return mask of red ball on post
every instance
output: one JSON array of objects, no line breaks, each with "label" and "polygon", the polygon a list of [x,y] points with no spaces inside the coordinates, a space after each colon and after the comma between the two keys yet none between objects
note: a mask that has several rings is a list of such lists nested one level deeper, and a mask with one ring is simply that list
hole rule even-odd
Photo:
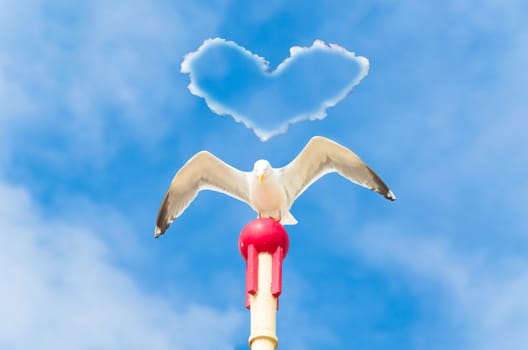
[{"label": "red ball on post", "polygon": [[287,233],[282,224],[275,220],[270,218],[259,218],[252,221],[245,226],[242,231],[239,238],[239,250],[246,261],[248,257],[248,247],[253,244],[258,253],[263,252],[274,253],[279,246],[282,247],[284,256],[287,254],[289,247],[289,238]]}]

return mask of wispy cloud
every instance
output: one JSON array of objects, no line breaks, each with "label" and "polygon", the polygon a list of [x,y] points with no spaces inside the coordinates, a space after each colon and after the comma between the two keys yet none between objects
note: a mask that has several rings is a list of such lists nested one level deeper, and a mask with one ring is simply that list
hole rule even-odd
[{"label": "wispy cloud", "polygon": [[216,38],[206,40],[197,50],[187,55],[181,66],[182,72],[189,74],[190,80],[189,89],[194,95],[204,98],[209,108],[218,115],[231,115],[235,121],[243,124],[254,131],[263,142],[288,130],[289,125],[305,120],[325,119],[327,108],[334,106],[348,95],[352,90],[368,73],[369,63],[367,59],[335,44],[326,44],[318,39],[309,47],[291,47],[290,56],[277,66],[274,70],[270,70],[269,63],[263,58],[231,41]]},{"label": "wispy cloud", "polygon": [[24,188],[0,183],[0,275],[3,281],[0,291],[0,347],[12,349],[131,349],[147,348],[152,349],[200,349],[207,348],[232,349],[234,341],[233,337],[243,323],[244,310],[221,310],[190,303],[179,306],[173,304],[167,296],[144,292],[127,272],[113,263],[112,248],[89,228],[78,226],[63,220],[43,217],[39,206]]},{"label": "wispy cloud", "polygon": [[[187,95],[181,75],[175,70],[184,54],[200,38],[215,27],[220,19],[221,7],[203,7],[198,4],[187,5],[182,8],[155,1],[136,0],[129,2],[119,0],[114,2],[95,1],[84,4],[45,4],[39,1],[30,1],[22,5],[10,2],[2,2],[0,21],[0,133],[4,158],[22,150],[49,161],[59,157],[80,156],[91,162],[105,163],[120,148],[131,142],[152,146],[165,136],[171,122],[182,116],[186,99],[177,97]],[[71,152],[63,152],[67,147]]]},{"label": "wispy cloud", "polygon": [[[457,344],[467,344],[464,348],[474,350],[505,348],[522,350],[528,342],[528,335],[525,330],[528,325],[528,302],[524,296],[528,293],[528,261],[525,256],[519,255],[498,256],[492,252],[480,249],[465,250],[457,249],[455,244],[443,235],[430,232],[419,234],[406,234],[393,229],[399,225],[378,224],[369,226],[351,239],[351,246],[354,252],[370,263],[392,274],[403,274],[409,283],[417,291],[421,291],[437,302],[422,298],[421,303],[432,305],[443,305],[443,313],[447,315],[446,325],[459,325],[457,330],[452,330],[451,338],[458,339]],[[423,337],[433,330],[422,326],[416,329]]]}]

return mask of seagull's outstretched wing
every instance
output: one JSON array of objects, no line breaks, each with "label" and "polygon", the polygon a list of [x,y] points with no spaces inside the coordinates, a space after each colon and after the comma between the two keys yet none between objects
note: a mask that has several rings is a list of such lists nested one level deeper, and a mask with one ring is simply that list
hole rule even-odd
[{"label": "seagull's outstretched wing", "polygon": [[312,138],[298,156],[290,163],[286,166],[280,169],[282,173],[282,177],[288,197],[289,205],[309,186],[318,179],[324,175],[331,172],[337,172],[344,177],[357,184],[377,192],[392,201],[396,199],[393,193],[375,172],[354,153],[350,150],[342,146],[327,138],[317,136]]},{"label": "seagull's outstretched wing", "polygon": [[248,185],[248,173],[243,172],[236,169],[225,163],[207,151],[201,151],[194,156],[176,173],[164,198],[160,207],[156,223],[155,234],[156,238],[163,234],[169,226],[189,205],[196,196],[200,190],[208,189],[224,193],[249,204]]}]

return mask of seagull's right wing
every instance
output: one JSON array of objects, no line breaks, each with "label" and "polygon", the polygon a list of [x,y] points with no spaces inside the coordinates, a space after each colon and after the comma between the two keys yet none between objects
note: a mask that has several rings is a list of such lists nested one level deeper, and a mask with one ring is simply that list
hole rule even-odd
[{"label": "seagull's right wing", "polygon": [[288,165],[280,169],[288,197],[289,204],[290,206],[301,193],[315,181],[324,175],[331,172],[337,172],[344,177],[357,184],[375,191],[379,193],[389,200],[395,200],[396,198],[392,192],[377,174],[352,151],[327,138],[317,136],[312,138],[298,156]]},{"label": "seagull's right wing", "polygon": [[207,151],[201,151],[194,156],[176,173],[164,198],[160,207],[156,223],[155,234],[156,238],[163,234],[169,226],[189,205],[196,196],[200,190],[208,189],[224,193],[249,204],[248,186],[247,173],[238,170],[225,163]]}]

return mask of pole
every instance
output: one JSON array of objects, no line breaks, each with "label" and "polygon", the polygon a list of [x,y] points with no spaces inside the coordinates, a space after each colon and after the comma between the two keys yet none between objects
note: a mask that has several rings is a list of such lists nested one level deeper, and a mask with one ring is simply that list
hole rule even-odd
[{"label": "pole", "polygon": [[251,350],[275,350],[278,345],[278,339],[276,333],[276,314],[278,307],[278,298],[282,291],[282,262],[288,252],[289,240],[287,233],[282,225],[273,219],[265,218],[259,218],[251,222],[242,230],[239,240],[239,249],[246,262],[246,306],[250,311],[250,332],[249,343]]}]

